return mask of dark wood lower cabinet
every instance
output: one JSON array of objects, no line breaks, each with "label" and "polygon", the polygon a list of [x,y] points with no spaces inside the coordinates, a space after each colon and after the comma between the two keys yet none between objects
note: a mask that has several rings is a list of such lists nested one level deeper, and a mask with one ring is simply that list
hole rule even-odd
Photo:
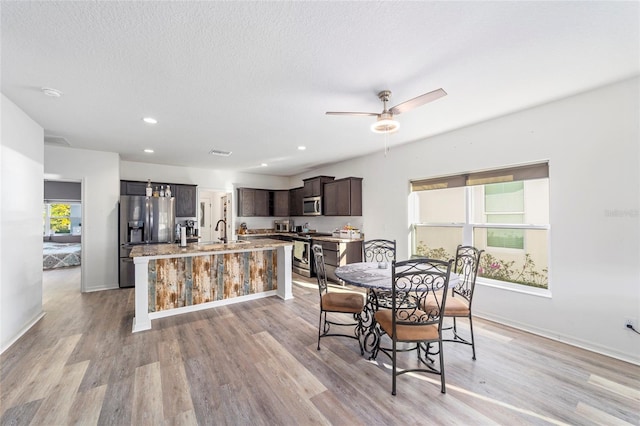
[{"label": "dark wood lower cabinet", "polygon": [[335,275],[335,269],[339,266],[362,261],[362,241],[345,241],[337,242],[331,241],[313,240],[313,244],[319,244],[323,247],[323,251],[325,260],[325,268],[327,275],[327,279],[333,282],[339,283],[340,282],[339,278]]}]

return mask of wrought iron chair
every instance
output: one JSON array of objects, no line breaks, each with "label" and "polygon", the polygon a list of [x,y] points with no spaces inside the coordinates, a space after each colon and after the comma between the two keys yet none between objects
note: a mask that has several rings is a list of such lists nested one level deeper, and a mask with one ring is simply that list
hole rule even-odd
[{"label": "wrought iron chair", "polygon": [[396,240],[377,239],[374,239],[363,242],[363,261],[368,262],[388,262],[390,263],[396,259]]},{"label": "wrought iron chair", "polygon": [[[362,342],[360,338],[363,332],[362,316],[361,316],[364,306],[364,298],[362,294],[354,292],[329,292],[328,287],[322,246],[317,244],[312,247],[320,297],[320,316],[318,330],[318,344],[317,349],[320,350],[320,341],[321,337],[338,336],[352,338],[358,340],[360,348],[361,355],[364,355],[364,350]],[[327,318],[327,313],[344,313],[353,315],[355,322],[351,323],[339,322]],[[338,333],[331,333],[330,327],[333,325],[343,327],[354,327],[354,335]]]},{"label": "wrought iron chair", "polygon": [[[464,246],[460,245],[457,247],[455,260],[452,271],[459,275],[459,282],[451,290],[444,313],[444,318],[453,318],[453,326],[444,329],[453,331],[453,338],[443,340],[443,341],[460,343],[472,346],[472,360],[476,359],[475,347],[472,318],[472,304],[477,274],[481,256],[484,250],[479,250],[471,246]],[[458,334],[456,318],[468,318],[470,329],[470,340],[465,339]]]},{"label": "wrought iron chair", "polygon": [[[368,262],[385,262],[390,264],[396,260],[396,240],[377,239],[374,239],[363,242],[363,261]],[[370,303],[378,309],[391,307],[391,292],[382,290],[369,290],[368,295]]]},{"label": "wrought iron chair", "polygon": [[[382,329],[392,341],[391,348],[380,347],[378,341],[378,350],[392,359],[392,395],[396,395],[396,379],[399,375],[411,372],[423,372],[440,375],[442,393],[446,393],[444,361],[442,342],[442,313],[446,306],[448,282],[453,260],[447,262],[433,259],[422,258],[392,263],[392,308],[376,311],[375,318]],[[398,370],[398,352],[413,351],[417,351],[418,367]],[[425,309],[427,298],[431,298],[436,303]],[[431,359],[429,355],[439,355],[438,363]],[[408,343],[407,347],[399,348],[398,343]]]}]

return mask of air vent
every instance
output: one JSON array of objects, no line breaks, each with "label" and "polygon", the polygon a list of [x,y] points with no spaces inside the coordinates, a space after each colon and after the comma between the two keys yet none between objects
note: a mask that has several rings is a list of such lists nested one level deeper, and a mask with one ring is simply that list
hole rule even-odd
[{"label": "air vent", "polygon": [[227,157],[231,155],[233,153],[229,151],[225,151],[213,149],[209,152],[209,154],[219,156]]},{"label": "air vent", "polygon": [[44,138],[44,143],[48,145],[70,147],[71,145],[66,138],[58,136],[45,135]]}]

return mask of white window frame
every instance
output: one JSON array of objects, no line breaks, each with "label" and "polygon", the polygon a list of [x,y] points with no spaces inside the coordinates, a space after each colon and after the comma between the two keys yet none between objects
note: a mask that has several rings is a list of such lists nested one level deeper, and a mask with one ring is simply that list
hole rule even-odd
[{"label": "white window frame", "polygon": [[[74,205],[81,206],[81,203],[77,201],[49,201],[51,200],[43,202],[46,209],[45,224],[43,236],[58,236],[73,235],[73,228],[71,228],[69,233],[52,233],[50,222],[52,218],[68,218],[70,221],[70,226],[73,227],[73,219],[80,218],[77,216],[73,216],[71,213]],[[67,216],[59,216],[51,217],[51,209],[53,204],[68,204],[70,207],[70,214]]]},{"label": "white window frame", "polygon": [[[414,214],[416,209],[412,210],[410,227],[411,251],[414,255],[417,242],[416,239],[416,232],[418,227],[451,227],[462,228],[463,239],[462,244],[473,246],[474,244],[473,236],[475,228],[502,228],[509,229],[542,230],[547,231],[547,255],[548,259],[547,268],[547,288],[541,288],[478,276],[476,282],[478,284],[537,296],[550,298],[552,285],[550,255],[551,228],[550,224],[512,224],[478,223],[471,221],[474,213],[473,186],[467,186],[464,191],[465,195],[465,223],[458,222],[442,223],[433,223],[429,222],[425,223],[417,222]],[[416,206],[417,192],[412,192],[410,199],[410,206]],[[512,249],[504,248],[504,250],[522,251],[526,251],[526,239],[522,249]]]}]

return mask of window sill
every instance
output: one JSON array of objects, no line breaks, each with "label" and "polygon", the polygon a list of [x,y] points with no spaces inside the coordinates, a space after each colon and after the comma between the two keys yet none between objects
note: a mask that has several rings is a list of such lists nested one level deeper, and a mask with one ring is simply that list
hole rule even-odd
[{"label": "window sill", "polygon": [[550,290],[541,288],[527,286],[501,281],[494,280],[478,277],[475,284],[520,293],[527,294],[533,296],[548,298],[552,298],[552,294]]}]

